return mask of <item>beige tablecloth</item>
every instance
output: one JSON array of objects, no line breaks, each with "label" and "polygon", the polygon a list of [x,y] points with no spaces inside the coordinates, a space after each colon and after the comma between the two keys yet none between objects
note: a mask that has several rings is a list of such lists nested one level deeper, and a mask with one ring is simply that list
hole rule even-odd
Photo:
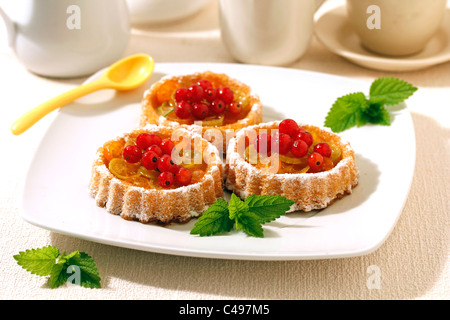
[{"label": "beige tablecloth", "polygon": [[[0,203],[1,212],[0,227],[0,298],[5,299],[450,299],[449,237],[450,125],[450,62],[419,71],[404,73],[389,73],[370,70],[357,66],[330,52],[314,38],[309,49],[302,59],[289,67],[294,69],[315,71],[369,81],[388,74],[400,77],[418,86],[419,90],[408,102],[414,125],[417,143],[416,167],[409,196],[402,213],[392,233],[379,249],[365,256],[324,260],[290,261],[254,261],[222,260],[176,256],[146,252],[105,245],[47,231],[24,222],[20,216],[21,185],[26,174],[26,165],[54,116],[49,115],[27,133],[17,137],[10,134],[9,127],[19,115],[48,98],[82,83],[85,79],[56,80],[43,78],[29,73],[16,59],[12,51],[7,46],[2,32],[0,52],[0,108],[1,112]],[[134,28],[126,54],[145,52],[151,54],[159,62],[234,62],[221,43],[216,1],[193,17],[166,26]],[[86,252],[94,257],[103,280],[101,289],[88,289],[68,284],[53,290],[48,287],[46,278],[35,276],[20,268],[12,256],[25,249],[42,247],[47,245],[53,245],[67,252],[78,250]],[[368,286],[374,265],[381,276],[379,286]],[[395,159],[401,163],[410,159]]]}]

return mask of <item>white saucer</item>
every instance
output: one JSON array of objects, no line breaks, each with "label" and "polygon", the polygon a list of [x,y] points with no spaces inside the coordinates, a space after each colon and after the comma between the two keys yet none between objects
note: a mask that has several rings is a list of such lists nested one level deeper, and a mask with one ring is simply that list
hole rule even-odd
[{"label": "white saucer", "polygon": [[385,71],[400,72],[422,69],[438,64],[450,61],[450,9],[447,9],[442,26],[436,34],[430,41],[425,49],[417,54],[405,57],[398,58],[381,56],[371,52],[362,47],[356,34],[353,30],[347,18],[346,10],[345,6],[339,6],[330,9],[322,14],[317,16],[315,20],[315,33],[321,43],[326,46],[329,50],[341,56],[358,65],[372,69]]}]

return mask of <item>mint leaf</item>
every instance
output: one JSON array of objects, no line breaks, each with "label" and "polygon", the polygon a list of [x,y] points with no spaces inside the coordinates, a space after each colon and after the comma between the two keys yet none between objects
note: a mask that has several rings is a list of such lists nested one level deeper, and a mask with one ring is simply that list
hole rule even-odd
[{"label": "mint leaf", "polygon": [[286,213],[295,202],[284,197],[276,195],[269,195],[259,196],[251,195],[245,199],[245,200],[250,212],[257,216],[259,220],[262,224],[275,220]]},{"label": "mint leaf", "polygon": [[228,206],[229,214],[229,218],[233,220],[238,216],[242,214],[245,214],[249,209],[246,203],[245,203],[237,196],[233,193],[232,192],[231,197]]},{"label": "mint leaf", "polygon": [[337,99],[326,116],[324,126],[329,128],[335,133],[341,132],[355,126],[360,127],[368,123],[383,125],[391,125],[391,120],[390,115],[385,106],[390,106],[398,104],[411,96],[418,89],[405,81],[392,77],[381,77],[371,83],[369,99],[362,92],[352,93]]},{"label": "mint leaf", "polygon": [[59,255],[59,249],[52,246],[49,246],[38,249],[34,249],[23,251],[18,254],[13,256],[13,257],[21,267],[33,274],[41,276],[47,276],[53,273],[53,266],[54,266]]},{"label": "mint leaf", "polygon": [[50,288],[54,289],[62,285],[67,281],[68,277],[68,275],[62,270],[65,270],[65,260],[60,260],[58,263],[53,266],[52,272],[48,281]]},{"label": "mint leaf", "polygon": [[101,279],[98,271],[95,262],[92,257],[85,253],[76,251],[77,254],[73,256],[68,259],[64,270],[68,277],[73,273],[81,272],[79,275],[75,273],[75,277],[79,277],[80,282],[79,284],[84,287],[91,288],[101,288],[100,283]]},{"label": "mint leaf", "polygon": [[83,252],[75,251],[68,255],[60,253],[59,249],[49,246],[44,248],[27,250],[18,254],[13,256],[16,261],[25,269],[33,274],[44,276],[50,276],[48,280],[50,288],[56,288],[67,282],[70,279],[74,269],[77,273],[72,277],[78,279],[77,284],[90,288],[101,288],[100,283],[101,279],[94,261],[90,256]]},{"label": "mint leaf", "polygon": [[277,195],[249,195],[244,202],[232,192],[229,204],[223,199],[217,199],[202,215],[195,224],[190,233],[202,236],[208,236],[223,232],[230,232],[235,225],[237,230],[241,230],[251,236],[258,237],[264,237],[262,224],[275,220],[288,211],[294,202],[284,197]]},{"label": "mint leaf", "polygon": [[193,229],[191,230],[190,234],[197,234],[201,236],[208,236],[216,234],[223,232],[230,232],[234,225],[234,221],[229,218],[228,203],[223,199],[217,199],[202,215],[195,224]]},{"label": "mint leaf", "polygon": [[411,96],[417,89],[417,88],[405,81],[392,77],[383,77],[375,80],[372,84],[370,88],[370,99],[383,99],[385,105],[390,106],[398,104],[402,102]]},{"label": "mint leaf", "polygon": [[365,120],[369,123],[381,125],[387,125],[387,126],[391,124],[391,118],[389,113],[386,109],[382,104],[374,103],[373,103],[363,112],[363,116]]},{"label": "mint leaf", "polygon": [[328,113],[325,122],[325,127],[329,127],[333,132],[341,132],[350,128],[354,126],[361,126],[365,124],[363,115],[363,111],[369,107],[369,102],[365,96],[362,92],[357,92],[341,97],[337,99]]},{"label": "mint leaf", "polygon": [[250,212],[246,212],[246,213],[236,216],[236,229],[244,231],[246,233],[251,236],[263,238],[264,236],[262,227],[258,216]]}]

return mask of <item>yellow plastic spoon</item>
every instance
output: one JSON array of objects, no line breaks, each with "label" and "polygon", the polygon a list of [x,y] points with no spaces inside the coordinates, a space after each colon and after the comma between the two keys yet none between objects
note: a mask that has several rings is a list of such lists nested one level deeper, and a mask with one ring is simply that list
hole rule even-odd
[{"label": "yellow plastic spoon", "polygon": [[144,54],[138,54],[130,56],[119,61],[110,66],[99,79],[82,85],[53,98],[29,111],[23,115],[11,125],[11,130],[14,135],[20,135],[42,118],[49,113],[79,98],[95,91],[105,89],[130,90],[138,87],[144,83],[153,73],[154,65],[154,61],[152,57]]}]

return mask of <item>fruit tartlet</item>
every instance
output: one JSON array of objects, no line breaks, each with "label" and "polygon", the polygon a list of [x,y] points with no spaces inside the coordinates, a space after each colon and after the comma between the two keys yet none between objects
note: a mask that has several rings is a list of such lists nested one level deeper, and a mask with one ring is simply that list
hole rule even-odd
[{"label": "fruit tartlet", "polygon": [[154,84],[145,92],[142,104],[141,125],[152,124],[166,124],[191,125],[195,123],[203,127],[203,134],[210,129],[219,129],[209,131],[214,137],[207,140],[222,139],[223,144],[215,143],[219,150],[225,153],[228,141],[239,130],[247,126],[261,123],[263,118],[262,111],[262,105],[258,96],[253,94],[250,87],[236,79],[231,78],[225,74],[208,71],[178,76],[166,76]]},{"label": "fruit tartlet", "polygon": [[168,223],[173,221],[178,222],[187,222],[193,217],[198,217],[218,198],[223,197],[223,171],[221,157],[217,149],[197,132],[179,127],[148,125],[142,128],[132,131],[107,142],[98,149],[92,169],[90,184],[90,191],[98,207],[105,207],[108,212],[118,215],[127,220],[136,220],[144,223],[153,222]]},{"label": "fruit tartlet", "polygon": [[248,127],[240,131],[230,142],[227,152],[227,162],[224,169],[225,181],[225,187],[233,192],[243,199],[252,194],[282,195],[295,202],[288,212],[297,211],[308,211],[325,208],[336,200],[351,192],[358,183],[359,171],[356,165],[354,152],[349,143],[344,141],[337,135],[327,130],[315,126],[298,123],[291,119],[282,120]]}]

